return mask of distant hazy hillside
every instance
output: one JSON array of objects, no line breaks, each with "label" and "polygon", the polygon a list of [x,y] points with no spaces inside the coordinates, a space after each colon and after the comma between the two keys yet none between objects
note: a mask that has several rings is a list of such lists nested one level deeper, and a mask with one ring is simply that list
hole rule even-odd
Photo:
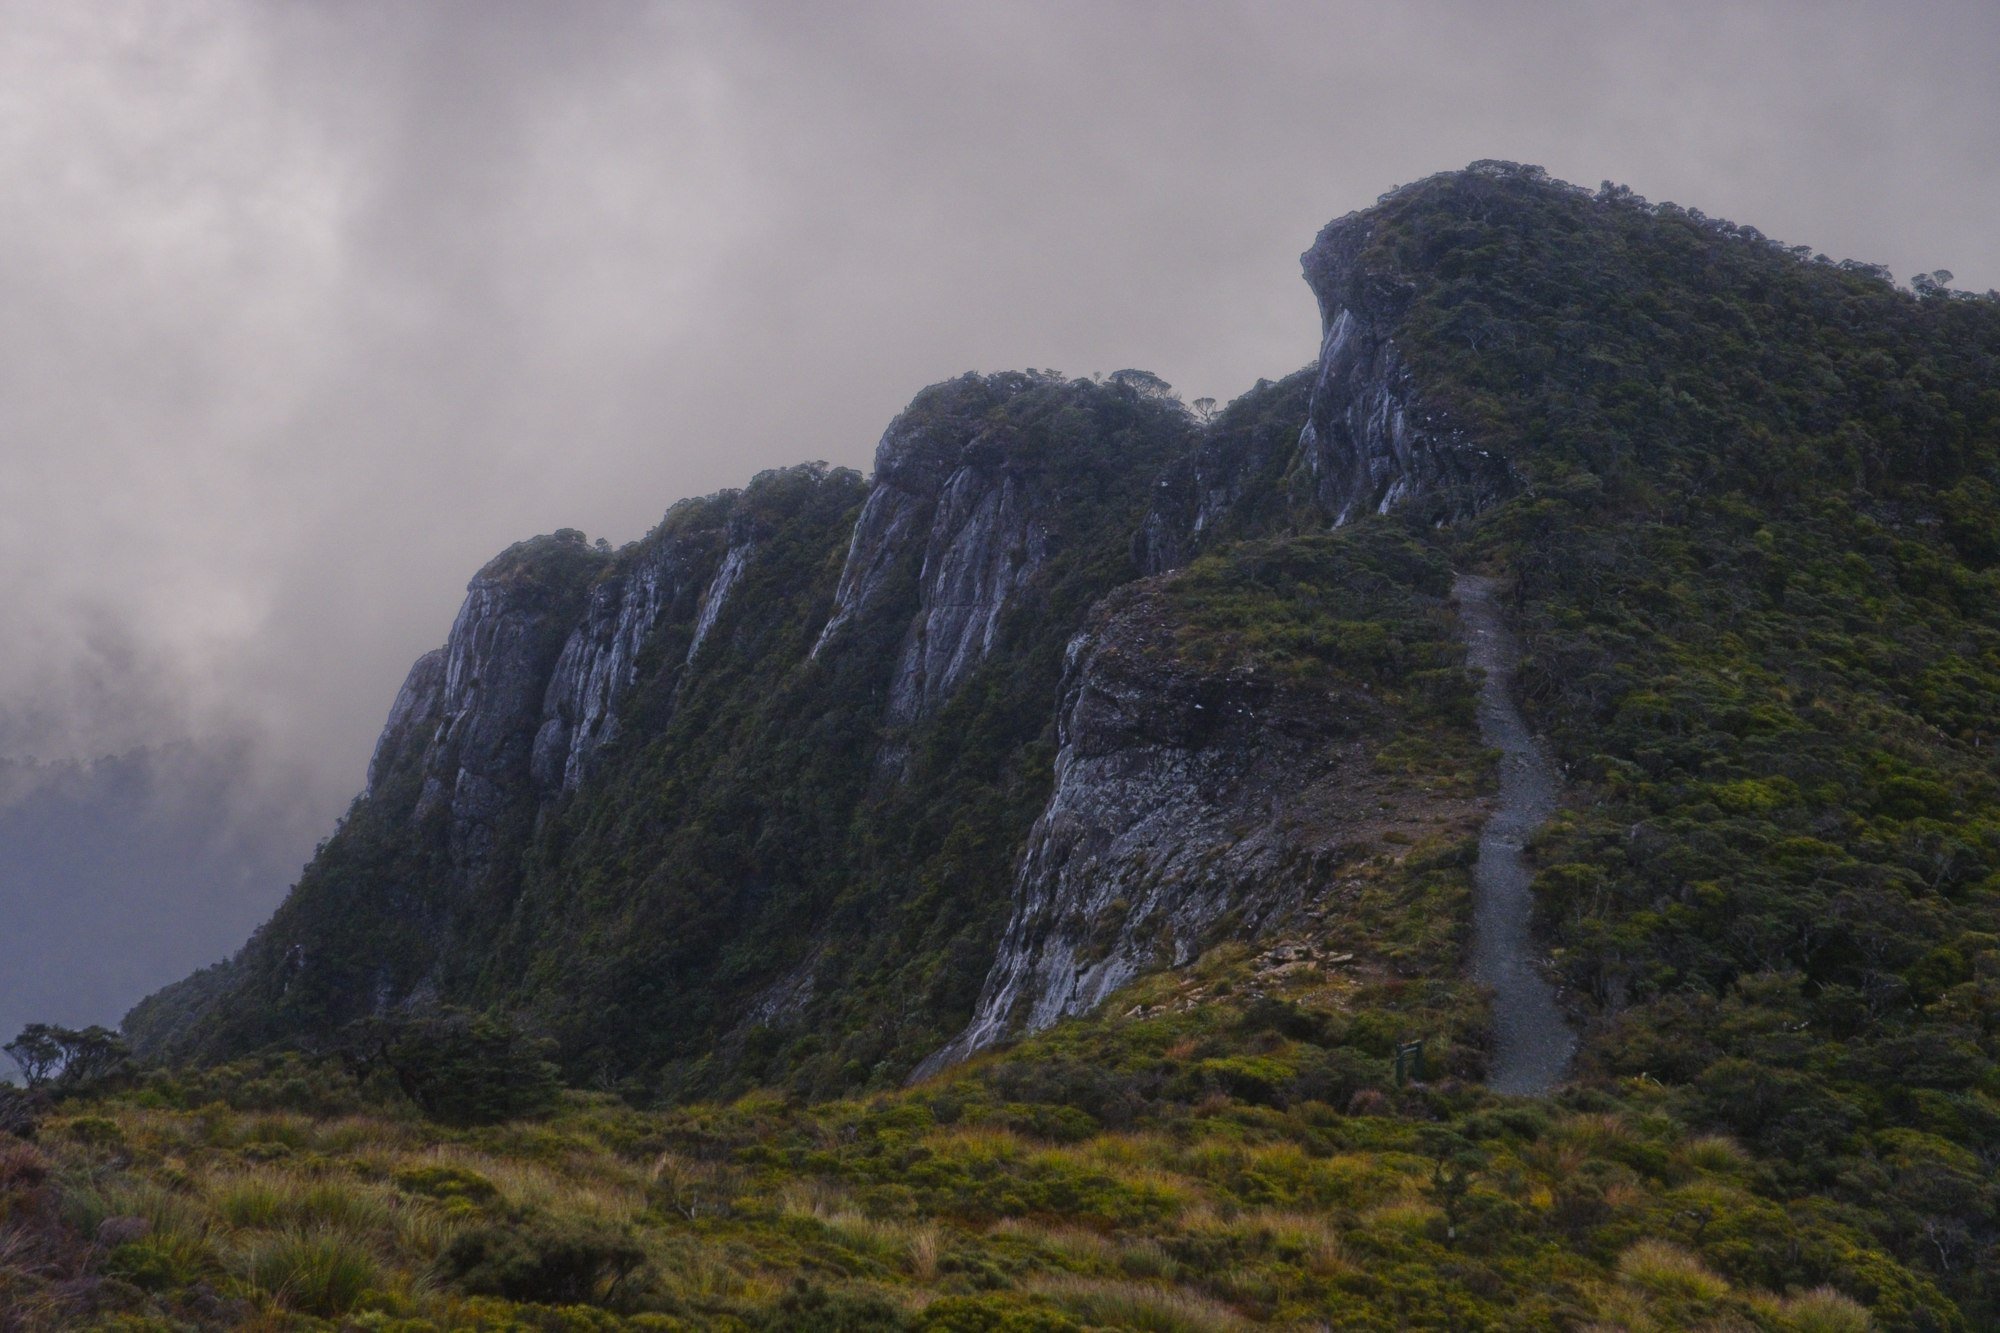
[{"label": "distant hazy hillside", "polygon": [[0,922],[5,922],[8,961],[0,970],[0,1031],[10,1037],[27,1021],[113,1024],[132,995],[230,953],[282,897],[320,834],[309,811],[294,807],[286,790],[255,789],[251,756],[239,745],[203,748],[185,745],[109,757],[83,765],[0,768]]}]

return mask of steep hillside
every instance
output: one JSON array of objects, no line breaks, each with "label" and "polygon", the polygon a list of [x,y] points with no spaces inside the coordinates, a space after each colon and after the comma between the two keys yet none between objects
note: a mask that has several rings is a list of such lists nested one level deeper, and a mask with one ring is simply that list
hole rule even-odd
[{"label": "steep hillside", "polygon": [[347,1019],[429,997],[527,1010],[560,1037],[573,1071],[707,1088],[741,1065],[759,1073],[778,1040],[812,1043],[784,1060],[826,1091],[910,1066],[963,1021],[1005,912],[1007,863],[1047,792],[1049,721],[1066,637],[1100,595],[1133,576],[1129,543],[1160,472],[1195,436],[1193,418],[1150,377],[1132,371],[1102,385],[1037,374],[968,377],[926,390],[883,436],[873,484],[816,466],[761,476],[743,491],[679,505],[647,540],[612,554],[569,532],[519,545],[479,573],[445,647],[412,668],[371,763],[368,789],[280,912],[236,961],[140,1008],[127,1027],[158,1050],[229,1054],[280,1039],[326,1039]]},{"label": "steep hillside", "polygon": [[[1048,1318],[1115,1325],[1049,1274],[1189,1288],[1221,1305],[1164,1328],[1310,1318],[1336,1326],[1862,1327],[1977,1328],[2000,1316],[2000,797],[1992,721],[2000,653],[2000,301],[1889,281],[1686,210],[1489,162],[1403,188],[1324,229],[1303,262],[1323,318],[1317,362],[1199,422],[1150,377],[971,376],[927,389],[883,436],[872,480],[813,466],[675,508],[647,540],[613,553],[568,533],[521,544],[481,572],[445,648],[412,669],[350,818],[240,957],[143,1003],[126,1027],[154,1055],[214,1061],[285,1045],[321,1050],[351,1020],[451,1003],[498,1010],[553,1038],[566,1074],[651,1105],[771,1088],[805,1099],[877,1092],[842,1109],[694,1109],[660,1124],[779,1216],[784,1181],[834,1182],[877,1222],[945,1226],[967,1267],[912,1278],[931,1295],[1005,1289]],[[1556,985],[1578,1052],[1552,1113],[1494,1095],[1494,999],[1470,980],[1495,781],[1453,577],[1473,574],[1521,648],[1512,697],[1562,785],[1548,822],[1510,825],[1535,906],[1530,977]],[[1228,1220],[1253,1208],[1310,1210],[1338,1231],[1339,1271],[1257,1239]],[[994,1237],[1005,1219],[1022,1228],[1063,1223],[1168,1257],[1057,1259]],[[750,1285],[820,1262],[729,1250],[769,1239],[716,1222],[727,1267]],[[672,1306],[749,1319],[775,1295]],[[1411,1040],[1426,1043],[1416,1086],[1395,1074]],[[834,1264],[875,1300],[887,1276]]]}]

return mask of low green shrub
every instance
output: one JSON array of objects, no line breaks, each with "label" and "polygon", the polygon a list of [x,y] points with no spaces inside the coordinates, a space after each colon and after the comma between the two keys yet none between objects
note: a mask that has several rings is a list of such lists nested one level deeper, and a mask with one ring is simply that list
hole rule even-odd
[{"label": "low green shrub", "polygon": [[608,1299],[645,1263],[645,1253],[627,1229],[580,1219],[537,1219],[478,1226],[458,1234],[446,1247],[440,1265],[445,1277],[467,1292],[549,1304],[589,1304]]}]

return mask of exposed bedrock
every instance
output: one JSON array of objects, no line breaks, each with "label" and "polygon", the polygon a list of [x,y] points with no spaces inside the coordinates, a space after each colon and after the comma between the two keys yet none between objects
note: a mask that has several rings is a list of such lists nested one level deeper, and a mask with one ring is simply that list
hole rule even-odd
[{"label": "exposed bedrock", "polygon": [[1213,675],[1175,659],[1174,624],[1161,579],[1114,592],[1069,649],[1061,695],[1054,788],[1016,867],[1013,912],[967,1029],[918,1068],[920,1078],[1010,1036],[1032,1032],[1089,1009],[1144,970],[1185,963],[1220,936],[1253,936],[1293,917],[1327,888],[1378,804],[1362,791],[1373,779],[1362,740],[1364,719],[1375,706],[1365,699],[1284,686],[1246,669]]},{"label": "exposed bedrock", "polygon": [[603,580],[593,591],[588,612],[569,638],[553,670],[542,703],[543,718],[535,739],[532,775],[542,791],[572,790],[582,779],[595,752],[617,734],[616,698],[636,677],[638,656],[665,606],[691,598],[713,556],[706,543],[666,542],[631,569]]},{"label": "exposed bedrock", "polygon": [[572,791],[587,777],[599,751],[619,734],[619,699],[638,679],[641,652],[662,624],[693,625],[685,661],[693,661],[755,550],[755,534],[740,517],[725,530],[714,526],[679,532],[639,551],[626,568],[601,581],[593,591],[588,613],[570,636],[549,680],[535,743],[533,777],[542,793]]},{"label": "exposed bedrock", "polygon": [[1364,514],[1417,503],[1437,522],[1467,517],[1502,497],[1509,490],[1511,473],[1505,460],[1480,447],[1442,410],[1425,404],[1395,342],[1395,330],[1409,302],[1410,282],[1392,270],[1371,265],[1368,254],[1378,220],[1372,211],[1352,214],[1328,224],[1301,258],[1305,276],[1320,306],[1322,338],[1310,403],[1299,446],[1321,508],[1336,526]]},{"label": "exposed bedrock", "polygon": [[888,714],[891,724],[913,723],[937,708],[993,647],[1001,618],[1013,595],[1044,563],[1051,549],[1045,498],[1038,493],[1034,472],[1018,459],[1019,438],[1012,427],[989,420],[995,408],[1040,382],[1031,375],[964,376],[925,390],[885,433],[876,452],[873,486],[853,532],[829,619],[818,636],[813,655],[825,651],[849,622],[896,593],[911,561],[918,560],[915,607],[892,678]]},{"label": "exposed bedrock", "polygon": [[371,791],[408,765],[420,772],[412,818],[419,823],[440,815],[445,818],[450,859],[463,875],[477,873],[494,851],[497,823],[510,804],[529,788],[529,771],[549,680],[571,631],[591,598],[591,583],[610,557],[591,548],[580,533],[566,531],[513,546],[474,576],[444,648],[418,659],[400,691],[369,767]]}]

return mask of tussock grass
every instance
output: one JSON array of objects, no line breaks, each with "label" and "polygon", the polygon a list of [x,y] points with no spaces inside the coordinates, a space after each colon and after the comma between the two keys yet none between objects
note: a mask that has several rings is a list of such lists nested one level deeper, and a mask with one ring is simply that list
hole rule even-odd
[{"label": "tussock grass", "polygon": [[732,1205],[739,1192],[736,1174],[721,1163],[695,1160],[667,1151],[656,1158],[647,1175],[645,1197],[651,1205],[690,1221],[713,1215]]},{"label": "tussock grass", "polygon": [[1117,1266],[1125,1275],[1133,1278],[1175,1280],[1181,1267],[1171,1257],[1164,1246],[1157,1239],[1143,1238],[1118,1247]]},{"label": "tussock grass", "polygon": [[[1412,1293],[1411,1320],[1508,1315],[1644,1333],[1709,1327],[1852,1333],[1871,1327],[1868,1310],[1835,1290],[1783,1293],[1734,1288],[1687,1247],[1631,1237],[1649,1219],[1773,1213],[1742,1179],[1749,1155],[1728,1137],[1684,1135],[1642,1103],[1613,1114],[1541,1112],[1524,1128],[1486,1106],[1464,1132],[1479,1160],[1474,1188],[1515,1204],[1503,1227],[1473,1218],[1447,1246],[1426,1127],[1393,1112],[1366,1118],[1213,1099],[1190,1102],[1178,1117],[1055,1143],[1009,1128],[1020,1107],[988,1103],[962,1082],[946,1125],[896,1095],[804,1108],[773,1101],[652,1113],[577,1107],[545,1126],[469,1132],[362,1114],[318,1121],[298,1115],[106,1105],[86,1110],[116,1123],[117,1150],[51,1133],[42,1149],[0,1149],[6,1161],[46,1152],[61,1181],[62,1220],[84,1254],[70,1270],[119,1278],[184,1322],[215,1295],[249,1302],[254,1327],[356,1320],[365,1308],[438,1327],[521,1327],[537,1264],[565,1262],[555,1239],[603,1225],[645,1256],[615,1292],[603,1281],[591,1296],[616,1310],[564,1318],[603,1321],[641,1312],[692,1326],[760,1326],[802,1299],[801,1274],[832,1317],[880,1298],[911,1314],[944,1299],[978,1319],[1056,1310],[1090,1327],[1201,1332],[1342,1316],[1384,1285]],[[64,1328],[57,1269],[8,1229],[6,1183],[0,1178],[0,1308],[49,1309],[43,1326]],[[496,1273],[526,1274],[522,1287],[472,1283],[452,1259],[454,1239],[480,1232]],[[1503,1275],[1504,1291],[1446,1290],[1431,1278],[1447,1250]],[[1588,1251],[1565,1240],[1579,1224],[1591,1230]]]},{"label": "tussock grass", "polygon": [[1635,1243],[1618,1256],[1617,1271],[1620,1279],[1629,1285],[1659,1296],[1703,1301],[1716,1300],[1728,1294],[1729,1283],[1711,1270],[1692,1252],[1666,1241],[1647,1239]]},{"label": "tussock grass", "polygon": [[1340,1227],[1323,1213],[1259,1211],[1242,1215],[1235,1224],[1245,1232],[1268,1240],[1278,1257],[1298,1263],[1310,1271],[1324,1275],[1355,1271],[1355,1266],[1349,1259]]},{"label": "tussock grass", "polygon": [[1176,1149],[1172,1141],[1165,1136],[1153,1133],[1115,1133],[1094,1136],[1081,1145],[1082,1151],[1089,1160],[1110,1168],[1155,1168],[1159,1163],[1173,1160]]},{"label": "tussock grass", "polygon": [[1226,1333],[1247,1327],[1249,1322],[1227,1305],[1184,1289],[1129,1281],[1068,1277],[1058,1277],[1037,1281],[1030,1288],[1086,1322],[1119,1329],[1139,1330],[1143,1333]]},{"label": "tussock grass", "polygon": [[1636,1138],[1635,1133],[1623,1117],[1616,1113],[1595,1113],[1579,1112],[1562,1117],[1556,1124],[1551,1136],[1556,1143],[1576,1146],[1590,1156],[1609,1157]]},{"label": "tussock grass", "polygon": [[1711,1134],[1692,1138],[1679,1145],[1674,1155],[1676,1160],[1686,1168],[1696,1171],[1722,1174],[1739,1172],[1749,1164],[1749,1156],[1735,1140],[1725,1135]]},{"label": "tussock grass", "polygon": [[781,1215],[819,1218],[852,1210],[851,1196],[837,1184],[822,1177],[815,1176],[785,1181],[779,1188],[774,1200]]},{"label": "tussock grass", "polygon": [[926,1143],[934,1152],[970,1160],[991,1160],[1008,1161],[1018,1159],[1028,1151],[1027,1145],[1020,1135],[1009,1129],[987,1125],[949,1126],[927,1136]]},{"label": "tussock grass", "polygon": [[1865,1307],[1831,1287],[1822,1286],[1793,1296],[1757,1302],[1762,1312],[1772,1316],[1776,1325],[1790,1333],[1866,1333],[1877,1325]]},{"label": "tussock grass", "polygon": [[1419,1233],[1427,1230],[1433,1221],[1442,1217],[1442,1212],[1437,1206],[1421,1199],[1410,1197],[1383,1203],[1364,1211],[1361,1218],[1368,1227],[1411,1233]]},{"label": "tussock grass", "polygon": [[911,1275],[919,1281],[928,1282],[935,1280],[938,1275],[940,1257],[943,1251],[943,1240],[940,1228],[934,1224],[920,1223],[906,1227],[904,1233],[908,1268]]},{"label": "tussock grass", "polygon": [[429,1203],[407,1202],[397,1209],[395,1217],[395,1249],[397,1253],[427,1263],[434,1262],[444,1251],[451,1241],[468,1223],[467,1210]]},{"label": "tussock grass", "polygon": [[440,1158],[459,1161],[492,1183],[506,1206],[563,1215],[575,1215],[612,1223],[627,1222],[646,1206],[645,1182],[634,1170],[608,1180],[598,1173],[569,1173],[537,1162],[478,1156]]},{"label": "tussock grass", "polygon": [[1119,1266],[1122,1256],[1121,1248],[1116,1242],[1098,1232],[1085,1228],[1020,1218],[1007,1218],[995,1223],[988,1230],[988,1235],[1015,1238],[1033,1247],[1068,1271],[1091,1273],[1112,1271]]},{"label": "tussock grass", "polygon": [[209,1197],[216,1215],[233,1228],[300,1229],[319,1227],[359,1236],[396,1229],[396,1207],[381,1189],[342,1180],[291,1175],[267,1167],[218,1177],[209,1182]]},{"label": "tussock grass", "polygon": [[163,1231],[143,1236],[114,1248],[104,1259],[101,1271],[149,1291],[167,1291],[210,1279],[220,1271],[220,1264],[214,1250],[203,1239],[183,1232]]},{"label": "tussock grass", "polygon": [[244,1275],[259,1289],[286,1308],[328,1319],[346,1314],[381,1281],[382,1272],[373,1254],[340,1234],[324,1231],[280,1234],[259,1239],[241,1253]]},{"label": "tussock grass", "polygon": [[66,1194],[66,1220],[82,1235],[95,1236],[105,1220],[118,1217],[142,1218],[153,1235],[181,1235],[198,1241],[207,1237],[215,1221],[204,1200],[189,1192],[145,1180],[108,1183],[103,1189],[79,1189]]}]

